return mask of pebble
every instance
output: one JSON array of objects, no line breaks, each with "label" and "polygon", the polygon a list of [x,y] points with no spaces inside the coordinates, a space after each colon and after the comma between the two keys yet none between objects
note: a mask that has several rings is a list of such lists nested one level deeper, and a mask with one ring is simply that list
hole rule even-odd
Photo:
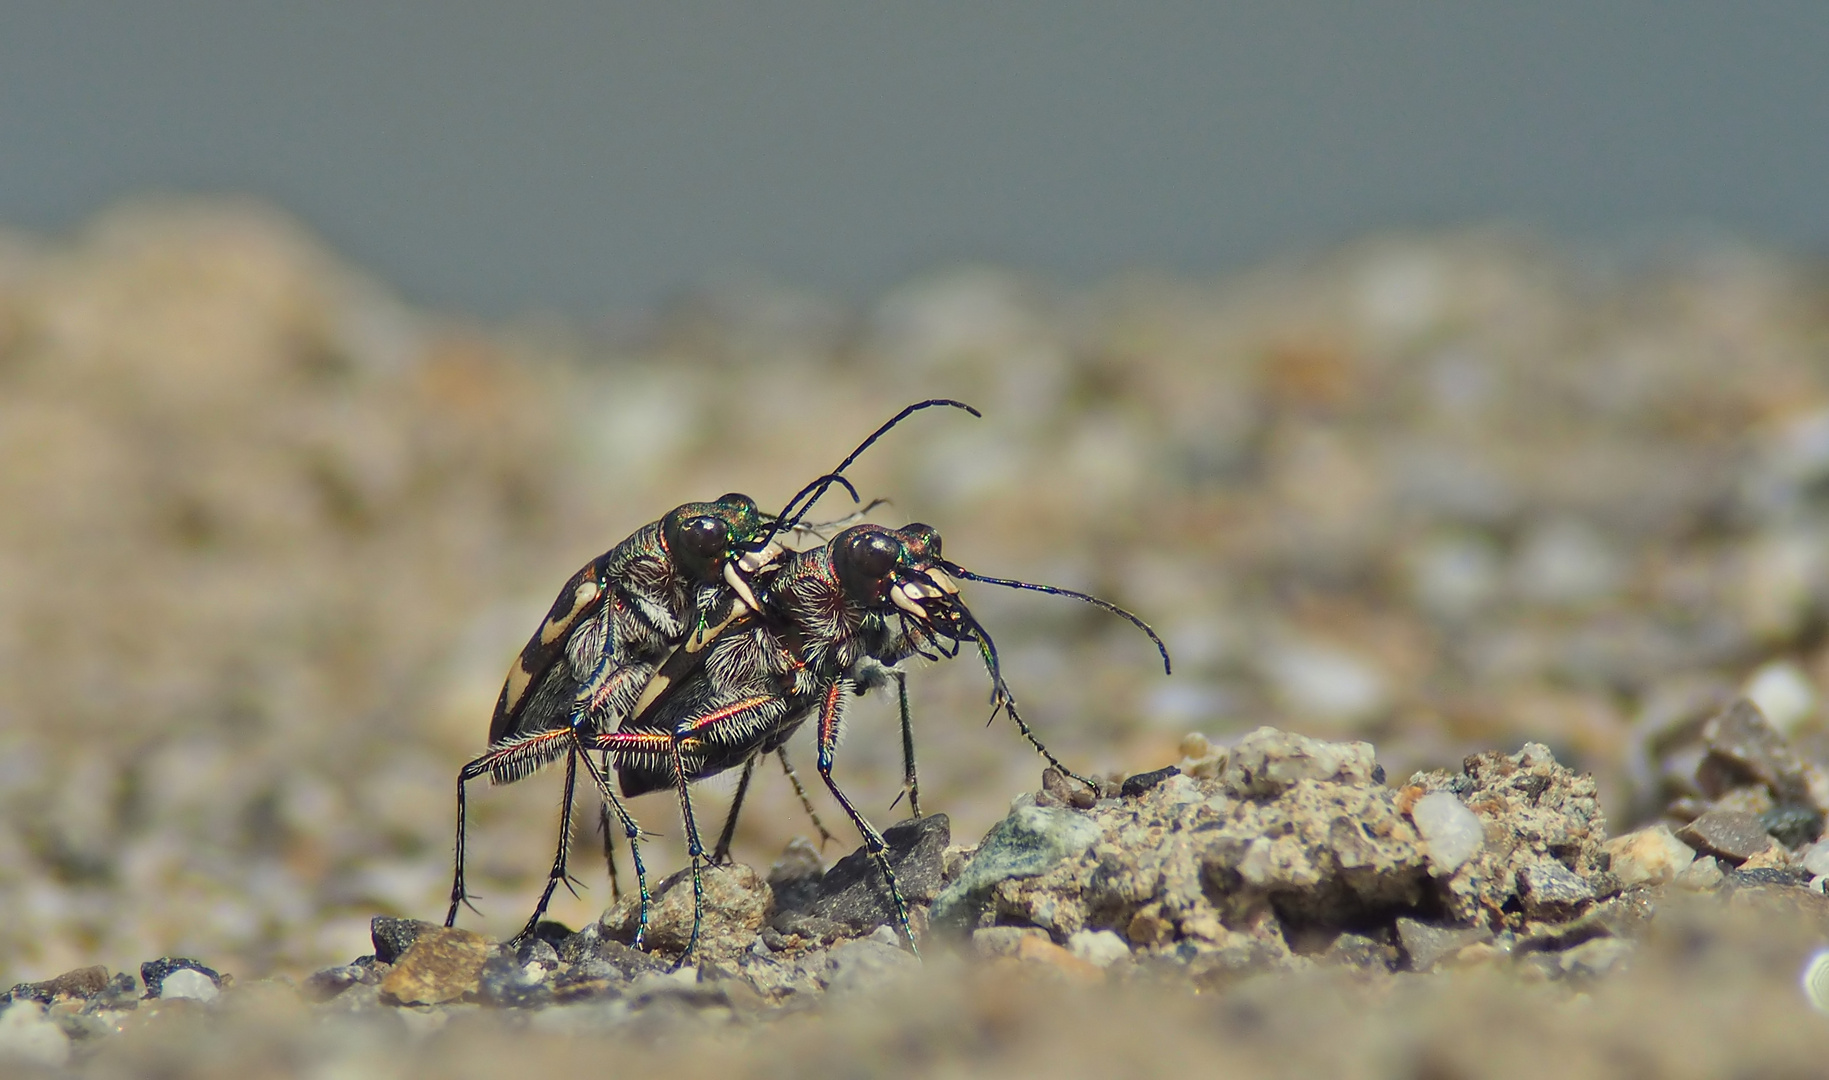
[{"label": "pebble", "polygon": [[817,893],[826,868],[818,850],[808,839],[798,837],[789,842],[782,854],[770,867],[767,880],[779,911],[802,911],[808,907]]},{"label": "pebble", "polygon": [[1373,777],[1377,767],[1372,745],[1361,741],[1328,742],[1268,727],[1261,727],[1244,736],[1231,751],[1220,777],[1228,792],[1238,797],[1274,798],[1303,780],[1330,781],[1368,787],[1382,781]]},{"label": "pebble", "polygon": [[1557,965],[1565,975],[1586,978],[1599,977],[1616,968],[1632,954],[1633,946],[1628,940],[1612,937],[1599,937],[1579,944],[1557,955]]},{"label": "pebble", "polygon": [[189,999],[205,1002],[216,1000],[220,992],[218,985],[210,975],[195,969],[186,968],[173,971],[165,975],[160,986],[159,996],[164,999]]},{"label": "pebble", "polygon": [[1678,887],[1693,891],[1701,892],[1712,891],[1721,885],[1725,877],[1718,860],[1711,856],[1702,856],[1697,858],[1674,878],[1674,882]]},{"label": "pebble", "polygon": [[0,1012],[0,1060],[56,1068],[68,1063],[71,1052],[70,1040],[58,1026],[46,1018],[44,1006],[36,1001],[16,1000]]},{"label": "pebble", "polygon": [[1078,930],[1068,937],[1067,949],[1077,957],[1103,969],[1131,957],[1130,948],[1123,938],[1111,930]]},{"label": "pebble", "polygon": [[[708,950],[707,956],[727,956],[746,948],[763,925],[774,898],[766,881],[754,869],[740,863],[725,866],[707,866],[702,869],[703,904],[697,950]],[[691,940],[695,915],[691,872],[688,868],[669,877],[655,890],[645,937],[645,948],[678,955]],[[633,941],[639,914],[639,897],[626,895],[603,914],[599,924],[605,937],[624,942]]]},{"label": "pebble", "polygon": [[1829,949],[1819,949],[1808,958],[1800,975],[1800,985],[1807,1000],[1818,1013],[1829,1013]]},{"label": "pebble", "polygon": [[1451,791],[1438,791],[1419,798],[1410,808],[1410,817],[1425,841],[1433,872],[1438,876],[1449,876],[1481,850],[1485,842],[1484,828],[1478,817]]},{"label": "pebble", "polygon": [[1522,868],[1517,875],[1519,895],[1527,914],[1534,919],[1564,920],[1573,916],[1579,908],[1595,899],[1595,893],[1586,881],[1555,860],[1546,858]]},{"label": "pebble", "polygon": [[1819,840],[1803,851],[1798,860],[1800,866],[1817,876],[1829,875],[1829,840]]},{"label": "pebble", "polygon": [[1717,809],[1708,811],[1678,831],[1676,837],[1700,851],[1720,857],[1737,864],[1776,846],[1756,816],[1738,811]]},{"label": "pebble", "polygon": [[1453,956],[1469,946],[1489,942],[1493,936],[1490,929],[1483,927],[1442,927],[1406,917],[1396,919],[1396,930],[1410,970],[1418,972],[1428,972],[1444,959]]},{"label": "pebble", "polygon": [[987,958],[1016,956],[1023,941],[1029,939],[1049,939],[1047,931],[1034,927],[1012,926],[994,926],[976,929],[971,936],[972,946],[977,955]]},{"label": "pebble", "polygon": [[1751,780],[1765,785],[1780,804],[1803,804],[1820,811],[1829,810],[1829,775],[1821,768],[1802,759],[1752,701],[1742,697],[1704,725],[1702,733],[1708,752],[1697,772],[1697,781],[1711,798]]},{"label": "pebble", "polygon": [[1076,956],[1068,950],[1053,942],[1047,935],[1022,937],[1013,958],[1018,962],[1042,965],[1077,982],[1094,983],[1103,981],[1104,973],[1102,968]]},{"label": "pebble", "polygon": [[[146,996],[150,998],[173,997],[201,998],[201,993],[195,978],[181,976],[182,971],[204,978],[215,991],[221,988],[221,976],[193,959],[167,957],[141,964],[141,977],[146,987]],[[168,993],[164,986],[175,974],[180,976],[172,991]],[[211,1000],[215,994],[200,999]]]},{"label": "pebble", "polygon": [[[811,915],[859,929],[895,923],[896,917],[876,862],[860,848],[836,862],[818,885],[811,907]],[[935,814],[900,823],[884,831],[888,861],[895,875],[897,887],[907,904],[930,903],[942,886],[943,852],[951,844],[950,822],[946,814]]]},{"label": "pebble", "polygon": [[835,946],[827,955],[826,981],[828,992],[836,994],[855,993],[874,989],[905,977],[919,968],[920,962],[903,948],[868,939],[858,939]]},{"label": "pebble", "polygon": [[420,935],[442,929],[438,924],[420,920],[381,916],[376,916],[371,921],[371,941],[374,947],[376,959],[384,963],[393,964],[413,945]]},{"label": "pebble", "polygon": [[990,889],[1002,880],[1039,875],[1065,859],[1081,855],[1095,844],[1103,833],[1096,823],[1075,811],[1029,805],[1019,806],[989,831],[957,879],[941,890],[934,900],[930,915],[936,923],[966,925],[976,921],[977,913]]},{"label": "pebble", "polygon": [[1602,845],[1602,850],[1610,859],[1610,871],[1624,887],[1646,884],[1667,884],[1690,867],[1696,856],[1694,850],[1674,835],[1666,825],[1658,824],[1611,839]]},{"label": "pebble", "polygon": [[110,980],[108,969],[99,965],[71,970],[50,980],[15,985],[6,996],[12,1000],[33,1000],[47,1005],[61,999],[77,998],[87,999],[108,987]]},{"label": "pebble", "polygon": [[1170,777],[1181,775],[1181,770],[1176,766],[1171,765],[1154,771],[1133,775],[1125,779],[1120,788],[1120,796],[1124,798],[1138,798]]},{"label": "pebble", "polygon": [[480,972],[492,953],[489,943],[478,934],[459,929],[439,927],[419,935],[382,980],[380,987],[383,994],[403,1004],[437,1004],[457,1001],[478,991]]}]

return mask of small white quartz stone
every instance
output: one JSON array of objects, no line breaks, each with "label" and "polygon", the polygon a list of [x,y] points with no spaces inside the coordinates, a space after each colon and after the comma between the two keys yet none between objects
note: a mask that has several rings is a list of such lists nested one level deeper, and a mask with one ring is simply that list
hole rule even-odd
[{"label": "small white quartz stone", "polygon": [[1410,816],[1425,842],[1435,873],[1439,876],[1449,876],[1482,848],[1484,841],[1484,828],[1478,817],[1451,792],[1439,791],[1419,798],[1410,810]]}]

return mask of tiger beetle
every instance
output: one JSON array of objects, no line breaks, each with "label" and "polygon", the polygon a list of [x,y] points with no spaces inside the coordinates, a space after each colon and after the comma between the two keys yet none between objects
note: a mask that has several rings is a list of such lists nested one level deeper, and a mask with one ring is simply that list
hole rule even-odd
[{"label": "tiger beetle", "polygon": [[[846,701],[892,680],[903,683],[896,665],[916,655],[932,660],[956,656],[964,643],[975,643],[992,682],[992,718],[1002,711],[1053,767],[1090,785],[1051,754],[1023,717],[1004,679],[995,643],[960,597],[957,579],[1073,597],[1118,614],[1149,635],[1169,672],[1171,659],[1161,638],[1136,615],[1098,598],[1068,589],[976,574],[942,557],[940,534],[928,525],[912,524],[898,530],[861,524],[840,532],[827,545],[791,553],[756,579],[759,607],[732,620],[688,670],[677,651],[668,663],[680,668],[655,676],[636,711],[613,732],[597,733],[591,744],[615,759],[621,791],[631,796],[671,786],[677,791],[693,861],[695,919],[687,953],[697,941],[702,907],[699,849],[687,784],[778,750],[807,718],[815,716],[820,778],[854,824],[883,879],[899,925],[911,951],[919,952],[881,833],[859,812],[832,775]],[[912,777],[914,755],[903,694],[905,770]]]},{"label": "tiger beetle", "polygon": [[471,906],[464,879],[466,784],[488,773],[494,784],[512,783],[565,756],[565,767],[558,843],[547,881],[534,912],[514,941],[532,936],[560,881],[572,886],[567,867],[579,761],[628,840],[640,901],[636,945],[641,944],[651,900],[639,851],[640,828],[587,752],[594,738],[631,713],[671,654],[694,656],[718,636],[719,629],[758,607],[749,580],[784,555],[783,536],[814,530],[801,524],[814,503],[834,485],[858,496],[842,473],[876,440],[916,411],[943,405],[980,415],[972,406],[948,399],[930,399],[907,406],[869,436],[833,470],[801,489],[779,515],[766,515],[749,496],[732,493],[711,502],[686,503],[637,531],[571,576],[511,667],[494,709],[486,752],[464,765],[458,776],[454,876],[445,926],[453,926],[460,906]]}]

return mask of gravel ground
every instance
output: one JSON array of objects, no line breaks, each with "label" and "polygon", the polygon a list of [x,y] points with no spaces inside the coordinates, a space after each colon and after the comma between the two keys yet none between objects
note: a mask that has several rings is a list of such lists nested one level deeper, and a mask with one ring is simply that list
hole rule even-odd
[{"label": "gravel ground", "polygon": [[[994,883],[942,904],[973,862],[940,865],[934,903],[978,932],[901,981],[827,1003],[836,951],[854,948],[854,972],[901,955],[881,941],[766,926],[782,945],[826,954],[791,966],[820,1005],[788,1008],[772,988],[617,990],[635,1028],[538,1043],[555,1064],[603,1052],[745,1073],[860,1061],[865,1071],[1103,1071],[1206,1054],[1249,1074],[1333,1067],[1348,1075],[1496,1073],[1553,1037],[1572,1055],[1675,1075],[1795,1069],[1822,1041],[1796,980],[1819,929],[1809,847],[1821,830],[1829,581],[1829,296],[1822,267],[1722,244],[1624,258],[1497,231],[1379,238],[1211,283],[1138,276],[1077,293],[979,268],[914,281],[861,312],[760,285],[687,298],[640,326],[492,325],[411,309],[258,205],[165,203],[122,208],[69,238],[0,237],[0,904],[0,973],[29,984],[95,964],[132,974],[147,957],[198,957],[157,977],[183,991],[121,1013],[146,1033],[83,1052],[94,1070],[128,1072],[223,1025],[275,1064],[394,1061],[393,1031],[443,1025],[422,1059],[473,1071],[526,1040],[528,1010],[467,1004],[389,1008],[326,1037],[295,1024],[377,980],[312,1006],[280,987],[371,951],[372,918],[438,918],[448,884],[453,774],[480,746],[506,664],[573,569],[678,502],[739,490],[777,504],[909,400],[958,396],[986,416],[923,414],[871,451],[853,474],[884,520],[937,524],[951,557],[974,569],[1094,590],[1153,621],[1177,659],[1169,679],[1131,627],[1063,600],[974,588],[972,604],[1003,645],[1010,681],[1052,748],[1079,771],[1116,779],[1180,762],[1188,771],[1131,801],[1198,793],[1254,815],[1201,881],[1307,880],[1295,852],[1251,854],[1249,830],[1306,838],[1287,793],[1209,791],[1258,726],[1374,745],[1385,782],[1329,780],[1337,818],[1391,824],[1363,853],[1366,870],[1297,903],[1072,880]],[[1039,763],[1002,721],[986,732],[983,675],[955,662],[913,676],[924,801],[968,847],[1005,820]],[[452,948],[482,956],[526,916],[549,857],[558,781],[547,776],[474,794],[474,879],[484,912]],[[1517,808],[1494,777],[1555,764],[1541,792],[1589,823],[1519,852],[1472,851],[1444,878],[1437,857]],[[840,758],[846,787],[878,822],[892,821],[901,772],[892,709],[866,701]],[[738,861],[767,867],[808,824],[786,782],[764,770],[738,836]],[[1637,890],[1663,897],[1645,935],[1583,930],[1516,954],[1533,925],[1577,921]],[[1143,842],[1057,777],[1022,812],[1089,816],[1117,851]],[[636,801],[660,876],[682,865],[667,797]],[[586,893],[552,910],[567,927],[594,927],[609,900],[600,870],[585,866]],[[70,1037],[35,999],[0,1016],[24,1040]],[[1420,974],[1399,918],[1424,952],[1426,932],[1485,927]],[[721,1008],[729,1023],[682,1048],[662,1036]],[[143,1000],[135,985],[62,1001]],[[729,788],[708,784],[701,812],[712,821]],[[1340,930],[1349,897],[1378,912]]]}]

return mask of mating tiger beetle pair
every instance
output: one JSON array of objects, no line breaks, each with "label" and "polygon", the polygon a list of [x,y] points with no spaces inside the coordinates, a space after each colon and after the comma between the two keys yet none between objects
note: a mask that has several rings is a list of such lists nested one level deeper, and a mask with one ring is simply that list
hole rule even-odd
[{"label": "mating tiger beetle pair", "polygon": [[[487,751],[464,766],[458,777],[455,867],[447,927],[468,900],[464,879],[466,784],[486,774],[497,784],[516,781],[563,757],[565,765],[558,844],[544,892],[516,942],[533,936],[559,882],[569,882],[567,863],[579,763],[603,800],[607,847],[612,815],[629,844],[640,904],[634,945],[642,947],[651,899],[640,853],[641,831],[622,799],[671,787],[679,799],[694,888],[694,923],[681,964],[697,944],[703,905],[702,868],[707,859],[691,806],[690,782],[742,766],[742,780],[712,861],[724,861],[755,761],[776,753],[811,815],[812,809],[781,748],[805,721],[814,719],[820,778],[857,829],[881,877],[908,948],[919,951],[882,837],[835,782],[831,769],[848,699],[894,682],[900,698],[906,790],[916,817],[919,807],[903,661],[955,657],[966,644],[975,645],[992,683],[992,717],[1003,711],[1052,766],[1083,781],[1050,753],[1021,715],[1001,671],[995,643],[962,600],[958,582],[971,581],[1074,597],[1124,617],[1151,637],[1169,671],[1167,647],[1146,623],[1113,604],[1072,590],[976,574],[942,557],[940,534],[928,525],[803,524],[813,505],[834,485],[859,498],[843,473],[877,439],[917,411],[940,406],[981,414],[961,402],[934,398],[908,406],[866,438],[835,469],[802,488],[777,515],[764,514],[750,497],[732,493],[712,502],[684,504],[595,559],[569,580],[513,665],[496,704]],[[826,541],[794,551],[788,542],[808,538]]]}]

